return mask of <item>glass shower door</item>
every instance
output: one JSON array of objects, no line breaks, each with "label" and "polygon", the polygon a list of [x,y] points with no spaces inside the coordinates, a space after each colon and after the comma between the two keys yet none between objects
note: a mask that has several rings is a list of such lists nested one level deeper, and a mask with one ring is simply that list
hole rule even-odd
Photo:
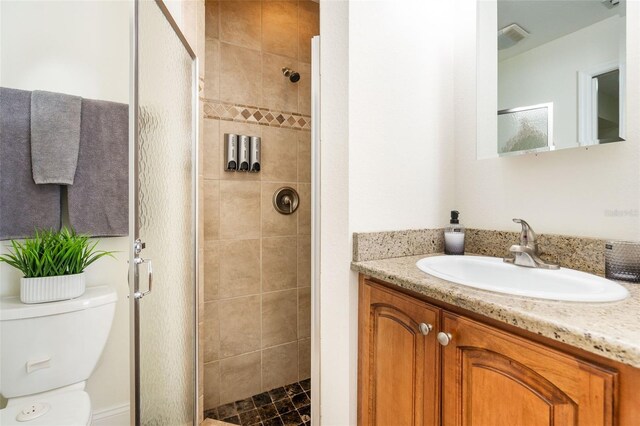
[{"label": "glass shower door", "polygon": [[134,17],[133,88],[131,107],[132,166],[130,172],[133,177],[130,202],[131,250],[130,263],[132,338],[132,381],[131,420],[135,425],[194,425],[196,401],[196,243],[195,150],[197,98],[195,56],[161,1],[136,0]]}]

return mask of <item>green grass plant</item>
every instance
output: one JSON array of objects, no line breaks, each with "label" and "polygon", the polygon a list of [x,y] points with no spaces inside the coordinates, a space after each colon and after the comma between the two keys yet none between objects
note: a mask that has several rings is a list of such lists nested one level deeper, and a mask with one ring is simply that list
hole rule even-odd
[{"label": "green grass plant", "polygon": [[113,252],[96,250],[98,240],[92,243],[87,235],[79,234],[67,228],[63,228],[58,232],[47,230],[37,230],[32,238],[27,238],[22,242],[11,240],[11,253],[4,255],[0,255],[0,262],[4,262],[21,271],[25,278],[31,278],[78,274],[82,272],[90,265],[99,259],[106,256],[113,257]]}]

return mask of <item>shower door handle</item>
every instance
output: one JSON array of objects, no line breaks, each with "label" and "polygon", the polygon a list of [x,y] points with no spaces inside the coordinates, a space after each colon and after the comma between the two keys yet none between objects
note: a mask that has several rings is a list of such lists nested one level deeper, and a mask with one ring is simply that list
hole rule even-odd
[{"label": "shower door handle", "polygon": [[[153,272],[152,263],[151,259],[144,259],[139,255],[146,246],[147,245],[138,238],[134,243],[133,249],[134,253],[133,264],[136,283],[134,297],[136,299],[141,299],[152,291],[153,281]],[[139,289],[139,266],[143,263],[147,265],[148,285],[147,291],[141,292]]]},{"label": "shower door handle", "polygon": [[144,259],[140,257],[136,257],[134,260],[134,266],[136,269],[136,274],[138,271],[139,265],[143,263],[147,265],[148,284],[148,288],[145,292],[136,291],[134,295],[136,299],[141,299],[152,291],[153,285],[153,272],[152,263],[151,259]]}]

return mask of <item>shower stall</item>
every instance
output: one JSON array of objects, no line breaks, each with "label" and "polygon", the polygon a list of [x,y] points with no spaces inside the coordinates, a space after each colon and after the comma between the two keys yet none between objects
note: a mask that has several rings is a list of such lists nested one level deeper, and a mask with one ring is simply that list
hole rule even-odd
[{"label": "shower stall", "polygon": [[[311,236],[312,232],[311,125],[311,39],[319,33],[319,3],[304,0],[283,2],[230,0],[221,2],[206,2],[204,91],[202,98],[204,141],[203,153],[204,201],[204,309],[200,335],[202,349],[204,417],[239,424],[309,424],[311,420],[311,401],[315,396],[311,380]],[[228,170],[229,142],[238,137],[238,150],[244,137],[261,139],[260,171],[256,173]]]}]

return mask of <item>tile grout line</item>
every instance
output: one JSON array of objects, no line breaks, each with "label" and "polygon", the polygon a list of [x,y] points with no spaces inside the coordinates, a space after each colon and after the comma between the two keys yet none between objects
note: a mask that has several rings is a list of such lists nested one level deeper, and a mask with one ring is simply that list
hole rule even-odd
[{"label": "tile grout line", "polygon": [[[264,327],[263,323],[264,313],[264,288],[263,275],[262,271],[264,266],[263,261],[263,250],[262,250],[264,241],[263,228],[263,195],[262,197],[263,189],[263,184],[261,180],[260,187],[259,205],[260,219],[260,233],[259,231],[260,239],[260,390],[264,389]],[[262,6],[261,9],[261,26],[262,24]],[[262,132],[260,132],[261,139],[263,136]],[[262,35],[262,28],[261,30],[261,37]]]}]

